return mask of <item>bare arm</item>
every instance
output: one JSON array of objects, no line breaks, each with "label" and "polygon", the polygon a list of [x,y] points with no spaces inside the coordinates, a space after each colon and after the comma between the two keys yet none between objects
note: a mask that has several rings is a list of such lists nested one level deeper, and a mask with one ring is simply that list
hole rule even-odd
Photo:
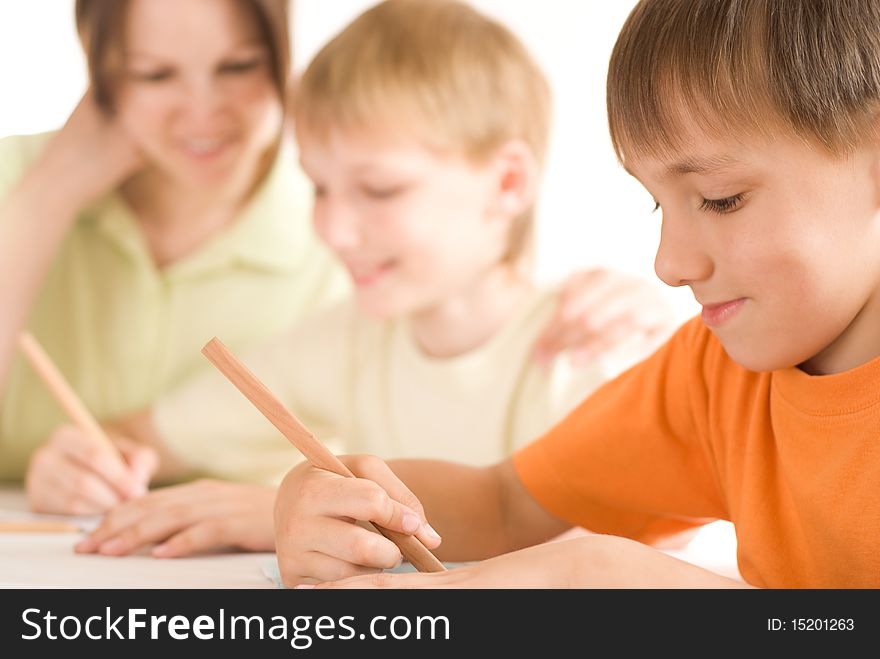
[{"label": "bare arm", "polygon": [[[745,587],[739,583],[673,558],[638,542],[615,536],[591,535],[565,541],[540,544],[564,531],[568,526],[545,511],[525,490],[509,460],[493,467],[478,469],[439,461],[411,460],[386,463],[368,456],[351,456],[343,459],[359,478],[349,480],[303,464],[292,470],[281,486],[275,508],[276,547],[282,578],[287,587],[334,581],[326,587],[604,587],[709,587],[714,588]],[[354,519],[366,519],[401,532],[414,533],[444,561],[468,561],[488,559],[456,570],[429,574],[380,574],[381,568],[393,567],[400,556],[395,546],[382,537],[349,522]],[[443,536],[442,544],[426,532],[424,518]],[[405,523],[407,516],[417,516],[423,526]]]},{"label": "bare arm", "polygon": [[101,113],[87,92],[64,126],[50,141],[42,155],[0,204],[0,279],[4,284],[0,289],[0,386],[1,396],[15,349],[17,336],[26,321],[40,287],[63,240],[79,212],[96,197],[117,185],[140,167],[142,162],[139,152],[124,130]]},{"label": "bare arm", "polygon": [[568,529],[570,525],[549,514],[531,496],[522,484],[510,460],[485,468],[475,468],[448,462],[417,460],[401,460],[388,463],[392,470],[412,491],[424,507],[427,519],[444,540],[436,553],[442,560],[457,561],[483,559],[536,544],[550,539]]},{"label": "bare arm", "polygon": [[575,539],[538,545],[453,570],[435,573],[385,574],[366,575],[318,585],[322,588],[545,588],[750,588],[748,584],[732,580],[671,557],[645,545],[624,538],[604,535],[590,535]]},{"label": "bare arm", "polygon": [[24,325],[39,289],[63,239],[75,217],[77,210],[75,198],[64,183],[62,172],[55,170],[53,163],[44,161],[29,171],[0,206],[0,281],[6,282],[0,289],[0,307],[5,311],[0,316],[0,395],[4,387],[12,358],[15,353],[17,336]]},{"label": "bare arm", "polygon": [[275,504],[275,541],[282,578],[287,586],[345,578],[393,567],[400,558],[400,552],[392,542],[352,522],[356,520],[369,521],[389,529],[415,535],[442,560],[461,561],[481,559],[553,537],[568,527],[544,511],[521,486],[510,462],[487,468],[473,468],[445,462],[414,460],[393,462],[393,468],[373,456],[348,456],[342,459],[358,478],[344,478],[304,463],[291,470],[279,489]]}]

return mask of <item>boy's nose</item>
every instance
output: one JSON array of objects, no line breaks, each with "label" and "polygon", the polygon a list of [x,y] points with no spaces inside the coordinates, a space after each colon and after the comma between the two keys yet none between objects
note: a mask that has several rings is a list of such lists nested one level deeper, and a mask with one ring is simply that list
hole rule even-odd
[{"label": "boy's nose", "polygon": [[316,231],[324,242],[331,248],[337,251],[351,249],[360,245],[360,232],[355,214],[340,204],[325,200],[316,202],[315,213],[315,221]]},{"label": "boy's nose", "polygon": [[667,285],[675,287],[706,279],[711,275],[713,267],[709,254],[702,248],[699,237],[687,223],[673,220],[664,214],[661,230],[661,237],[654,264],[656,274]]}]

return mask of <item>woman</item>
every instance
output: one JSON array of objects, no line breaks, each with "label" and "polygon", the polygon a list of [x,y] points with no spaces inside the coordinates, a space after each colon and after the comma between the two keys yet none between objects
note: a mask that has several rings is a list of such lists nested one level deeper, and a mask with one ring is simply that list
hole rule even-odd
[{"label": "woman", "polygon": [[[219,334],[235,350],[257,342],[308,315],[343,292],[345,283],[340,271],[314,239],[309,221],[308,194],[283,135],[283,105],[289,48],[285,0],[77,0],[77,22],[89,64],[92,87],[62,130],[53,136],[8,139],[0,143],[0,276],[15,285],[0,289],[0,304],[6,310],[0,322],[0,478],[20,478],[34,450],[42,444],[27,477],[32,507],[61,512],[101,512],[144,491],[151,479],[186,473],[186,465],[175,465],[174,447],[144,446],[119,438],[120,455],[96,448],[70,427],[41,384],[21,360],[13,360],[17,331],[26,326],[43,344],[98,419],[116,418],[138,409],[206,365],[198,350],[209,337]],[[606,274],[575,277],[568,297],[541,344],[552,353],[574,344],[590,346],[636,327],[663,334],[669,317],[652,300],[649,289]],[[606,321],[593,330],[581,319],[600,316],[595,310],[607,310]],[[621,293],[631,301],[621,307]]]},{"label": "woman", "polygon": [[[315,240],[308,219],[308,191],[301,182],[292,152],[282,141],[283,107],[289,55],[285,1],[80,0],[76,7],[78,27],[88,58],[92,87],[62,130],[55,135],[5,139],[0,146],[0,269],[8,285],[0,293],[0,387],[5,395],[0,414],[0,478],[20,478],[34,448],[66,419],[26,364],[13,358],[17,331],[26,325],[44,345],[91,411],[101,420],[139,408],[204,365],[198,349],[215,333],[242,347],[260,340],[310,314],[345,289],[341,271]],[[119,446],[135,468],[144,454],[123,442]],[[106,492],[105,505],[117,499]]]}]

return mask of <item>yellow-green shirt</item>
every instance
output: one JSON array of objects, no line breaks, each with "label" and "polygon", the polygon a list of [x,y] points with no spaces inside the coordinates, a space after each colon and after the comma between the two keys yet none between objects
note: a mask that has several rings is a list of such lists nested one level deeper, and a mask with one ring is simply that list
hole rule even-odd
[{"label": "yellow-green shirt", "polygon": [[[345,293],[345,275],[315,236],[310,219],[311,192],[297,166],[292,146],[284,146],[265,180],[234,223],[183,259],[160,269],[152,260],[132,212],[118,193],[111,193],[81,213],[64,240],[39,293],[27,325],[98,420],[127,414],[147,405],[168,389],[210,366],[199,350],[215,334],[237,351],[279,333]],[[60,424],[67,421],[64,414],[20,355],[12,364],[0,409],[0,479],[22,478],[30,453]],[[0,140],[0,196],[1,200],[38,156],[50,135],[14,136]]]},{"label": "yellow-green shirt", "polygon": [[[385,458],[419,457],[444,459],[476,465],[489,465],[502,459],[527,442],[541,435],[595,388],[623,368],[625,359],[636,355],[619,355],[618,360],[602,358],[575,370],[564,356],[544,368],[533,360],[534,345],[559,302],[553,290],[541,290],[527,297],[503,328],[481,347],[454,358],[435,358],[425,355],[416,344],[407,319],[375,320],[358,311],[354,300],[344,301],[241,357],[274,394],[336,452],[376,454]],[[178,450],[178,456],[195,469],[230,476],[247,471],[253,479],[276,481],[302,457],[219,372],[209,372],[160,399],[153,408],[153,422],[160,435]]]}]

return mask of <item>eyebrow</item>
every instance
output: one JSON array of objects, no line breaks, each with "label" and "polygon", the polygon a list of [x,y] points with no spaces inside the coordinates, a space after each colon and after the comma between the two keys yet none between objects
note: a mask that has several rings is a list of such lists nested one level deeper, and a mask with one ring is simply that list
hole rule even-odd
[{"label": "eyebrow", "polygon": [[666,168],[667,174],[682,175],[693,173],[704,174],[710,174],[717,173],[732,168],[740,162],[728,156],[717,156],[719,157],[697,158],[685,158],[670,165]]},{"label": "eyebrow", "polygon": [[[246,39],[248,40],[239,41],[225,49],[224,57],[228,56],[234,52],[245,49],[264,50],[268,50],[262,42],[256,39]],[[125,57],[137,57],[161,60],[165,59],[165,55],[136,50],[124,50]]]}]

